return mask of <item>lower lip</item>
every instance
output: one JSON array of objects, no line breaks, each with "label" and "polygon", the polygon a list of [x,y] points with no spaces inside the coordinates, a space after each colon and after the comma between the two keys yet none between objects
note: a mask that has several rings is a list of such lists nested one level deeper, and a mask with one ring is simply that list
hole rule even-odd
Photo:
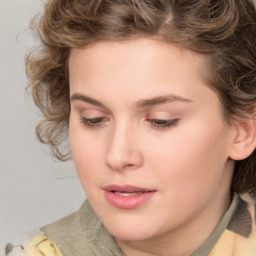
[{"label": "lower lip", "polygon": [[140,206],[149,200],[155,195],[156,191],[148,192],[134,195],[128,196],[124,196],[118,195],[112,192],[108,191],[105,190],[105,197],[108,202],[114,206],[121,209],[132,209],[136,208]]}]

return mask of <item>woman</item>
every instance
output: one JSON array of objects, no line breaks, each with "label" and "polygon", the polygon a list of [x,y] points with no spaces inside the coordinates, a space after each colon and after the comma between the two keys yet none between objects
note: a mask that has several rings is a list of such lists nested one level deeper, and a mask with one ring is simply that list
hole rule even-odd
[{"label": "woman", "polygon": [[34,28],[39,32],[41,47],[39,51],[32,51],[27,59],[27,72],[35,102],[45,117],[36,129],[40,140],[51,145],[54,156],[63,161],[69,156],[59,149],[68,132],[73,157],[80,180],[88,199],[79,211],[55,223],[41,228],[43,232],[22,247],[7,246],[7,252],[12,255],[19,250],[20,255],[90,255],[166,256],[209,255],[213,256],[226,255],[252,256],[256,254],[256,241],[254,201],[256,179],[255,164],[256,124],[255,120],[256,84],[256,11],[253,2],[249,0],[212,1],[208,0],[183,1],[171,0],[129,0],[121,1],[102,0],[84,1],[51,0],[46,4],[44,14]]}]

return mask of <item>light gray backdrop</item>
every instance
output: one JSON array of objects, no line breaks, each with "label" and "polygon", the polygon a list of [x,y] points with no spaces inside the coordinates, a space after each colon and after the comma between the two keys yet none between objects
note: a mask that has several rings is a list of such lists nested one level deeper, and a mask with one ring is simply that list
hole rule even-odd
[{"label": "light gray backdrop", "polygon": [[29,47],[34,44],[30,31],[27,29],[30,18],[42,8],[43,0],[0,0],[0,117],[0,256],[4,255],[2,251],[5,243],[9,241],[17,241],[21,239],[22,235],[28,233],[32,230],[66,215],[77,209],[83,201],[85,197],[79,182],[72,162],[60,163],[53,161],[46,146],[42,146],[37,140],[35,135],[34,128],[40,116],[30,97],[25,95],[26,76],[24,70],[24,56]]}]

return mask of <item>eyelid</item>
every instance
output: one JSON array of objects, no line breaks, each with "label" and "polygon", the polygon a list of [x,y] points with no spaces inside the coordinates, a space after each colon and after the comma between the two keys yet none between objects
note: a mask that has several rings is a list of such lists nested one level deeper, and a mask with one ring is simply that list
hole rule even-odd
[{"label": "eyelid", "polygon": [[91,116],[95,114],[95,116],[109,116],[110,114],[110,112],[106,109],[96,106],[90,104],[85,102],[79,101],[71,101],[71,111],[77,112],[80,115],[84,115],[88,116],[89,115]]},{"label": "eyelid", "polygon": [[109,118],[105,117],[99,117],[89,118],[81,117],[80,119],[83,126],[85,126],[87,128],[94,129],[99,128],[105,125],[105,123],[109,121]]},{"label": "eyelid", "polygon": [[94,109],[88,108],[90,109],[82,109],[78,112],[80,112],[80,120],[82,124],[85,128],[91,129],[95,129],[103,127],[110,119],[108,115],[107,114],[100,110]]},{"label": "eyelid", "polygon": [[160,130],[166,130],[170,129],[174,127],[179,123],[180,119],[179,118],[176,118],[172,119],[148,119],[147,121],[151,124],[153,128]]},{"label": "eyelid", "polygon": [[175,113],[167,111],[151,111],[147,113],[146,120],[150,125],[153,128],[161,131],[162,130],[168,130],[173,128],[179,123],[180,119],[180,114]]},{"label": "eyelid", "polygon": [[161,120],[173,119],[178,116],[176,115],[178,114],[170,112],[158,111],[153,111],[155,112],[151,112],[147,114],[147,118],[150,119],[160,119],[158,120],[163,119]]},{"label": "eyelid", "polygon": [[92,109],[87,109],[79,111],[81,112],[81,116],[86,118],[88,119],[92,119],[98,117],[105,117],[107,116],[106,113],[103,112],[103,111]]}]

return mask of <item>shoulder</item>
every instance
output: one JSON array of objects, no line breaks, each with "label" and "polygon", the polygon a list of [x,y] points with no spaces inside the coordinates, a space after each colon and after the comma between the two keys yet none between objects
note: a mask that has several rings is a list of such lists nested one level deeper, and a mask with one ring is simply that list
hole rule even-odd
[{"label": "shoulder", "polygon": [[[42,233],[43,232],[52,240],[57,244],[64,255],[75,255],[79,256],[82,248],[88,251],[90,246],[90,237],[93,230],[92,230],[96,225],[98,219],[91,208],[89,203],[86,200],[85,202],[78,211],[75,212],[70,215],[63,218],[55,222],[45,226],[41,228]],[[86,248],[84,247],[86,243]]]},{"label": "shoulder", "polygon": [[70,237],[78,237],[76,236],[82,233],[88,238],[91,236],[95,227],[99,221],[98,217],[97,217],[89,203],[87,199],[82,205],[79,210],[55,222],[45,226],[41,228],[41,230],[51,237],[55,237],[57,238],[61,236],[61,238],[63,238],[67,236]]},{"label": "shoulder", "polygon": [[[78,256],[80,255],[78,251],[81,247],[81,245],[85,246],[85,242],[88,246],[88,242],[90,235],[90,226],[96,225],[94,224],[95,220],[97,222],[97,217],[93,213],[88,202],[86,201],[79,210],[53,223],[47,225],[41,228],[40,229],[35,236],[33,235],[20,244],[16,245],[11,244],[7,244],[5,251],[7,256],[51,256],[74,255]],[[90,225],[87,225],[89,221]],[[53,253],[50,253],[52,249]],[[89,253],[84,255],[90,255]],[[93,223],[93,219],[95,219]]]},{"label": "shoulder", "polygon": [[[102,255],[107,256],[123,256],[125,255],[117,245],[113,236],[107,231],[102,223],[94,212],[88,201],[85,202],[78,211],[49,225],[42,227],[40,237],[37,236],[36,239],[32,239],[29,243],[29,247],[25,244],[18,246],[8,245],[6,248],[7,252],[6,255],[11,256],[65,256],[69,255],[82,256]],[[52,251],[45,251],[42,255],[38,247],[43,245]],[[28,249],[32,243],[34,251],[31,253]],[[53,252],[54,254],[49,254]]]},{"label": "shoulder", "polygon": [[112,256],[113,255],[119,256],[123,256],[124,254],[117,245],[113,237],[105,228],[102,223],[94,212],[87,199],[78,211],[56,222],[43,227],[41,229],[47,236],[57,244],[61,251],[63,255],[89,256],[96,255]]}]

